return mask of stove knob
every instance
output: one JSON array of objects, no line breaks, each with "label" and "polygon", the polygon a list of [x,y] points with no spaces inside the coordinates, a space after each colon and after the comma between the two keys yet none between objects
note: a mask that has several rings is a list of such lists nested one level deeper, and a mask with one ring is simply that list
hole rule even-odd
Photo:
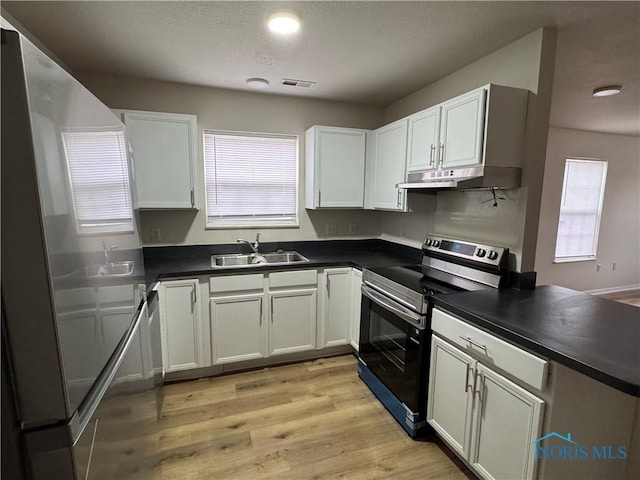
[{"label": "stove knob", "polygon": [[432,244],[432,239],[428,238],[425,241],[425,245],[427,246],[431,246]]},{"label": "stove knob", "polygon": [[440,243],[440,241],[438,240],[434,240],[433,242],[433,246],[435,247],[439,247]]},{"label": "stove knob", "polygon": [[488,254],[488,257],[490,260],[494,260],[498,258],[498,253],[496,251],[490,250]]},{"label": "stove knob", "polygon": [[480,257],[484,257],[486,254],[486,250],[479,248],[476,253],[476,256]]}]

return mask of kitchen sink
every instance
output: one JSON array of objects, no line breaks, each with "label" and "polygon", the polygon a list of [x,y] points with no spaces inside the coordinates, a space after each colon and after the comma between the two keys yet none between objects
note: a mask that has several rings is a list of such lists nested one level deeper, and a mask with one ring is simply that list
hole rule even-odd
[{"label": "kitchen sink", "polygon": [[134,265],[134,261],[127,261],[125,262],[111,263],[103,265],[93,265],[87,266],[80,270],[80,273],[89,278],[123,276],[129,275],[133,273]]},{"label": "kitchen sink", "polygon": [[309,260],[298,252],[292,251],[286,252],[276,252],[261,254],[237,254],[215,255],[211,255],[211,264],[212,268],[226,268],[251,267],[268,264],[269,265],[280,265],[301,262],[308,262]]}]

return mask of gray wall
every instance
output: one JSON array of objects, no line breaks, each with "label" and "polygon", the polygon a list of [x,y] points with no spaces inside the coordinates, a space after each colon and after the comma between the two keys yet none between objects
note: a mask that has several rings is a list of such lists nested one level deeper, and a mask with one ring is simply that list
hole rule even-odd
[{"label": "gray wall", "polygon": [[[305,176],[304,153],[304,131],[312,125],[323,125],[366,128],[374,128],[382,124],[382,108],[344,103],[237,91],[78,72],[76,76],[110,108],[194,114],[198,117],[199,139],[203,129],[213,129],[292,134],[299,135],[299,228],[265,228],[245,230],[229,229],[205,230],[204,168],[202,157],[202,141],[199,142],[199,190],[201,210],[197,212],[185,211],[141,211],[141,231],[144,245],[151,245],[151,228],[160,228],[162,237],[158,244],[201,244],[234,242],[241,237],[252,239],[259,229],[264,241],[285,240],[305,240],[325,238],[325,223],[337,224],[338,235],[330,238],[378,237],[380,233],[379,212],[351,210],[339,211],[308,211],[304,209],[304,180]],[[357,223],[358,235],[347,237],[348,225],[352,222]]]},{"label": "gray wall", "polygon": [[[579,290],[591,290],[640,285],[640,137],[607,134],[557,128],[550,128],[544,179],[542,207],[538,236],[538,246],[535,264],[539,284],[557,284]],[[564,172],[565,159],[569,157],[593,158],[608,161],[607,175],[597,251],[597,260],[554,264],[554,256]],[[611,269],[614,262],[617,269]],[[598,263],[602,268],[597,271]]]},{"label": "gray wall", "polygon": [[[521,271],[528,271],[533,269],[548,126],[555,51],[555,32],[548,29],[539,29],[402,99],[387,107],[384,113],[385,122],[389,122],[433,105],[477,87],[490,83],[526,89],[531,92],[529,98],[522,188],[504,192],[505,199],[495,209],[488,190],[466,191],[443,191],[436,194],[424,195],[409,193],[410,206],[414,211],[408,214],[386,212],[382,214],[381,226],[383,238],[417,246],[428,232],[509,247],[516,257],[516,268]],[[432,197],[437,194],[437,201]]]}]

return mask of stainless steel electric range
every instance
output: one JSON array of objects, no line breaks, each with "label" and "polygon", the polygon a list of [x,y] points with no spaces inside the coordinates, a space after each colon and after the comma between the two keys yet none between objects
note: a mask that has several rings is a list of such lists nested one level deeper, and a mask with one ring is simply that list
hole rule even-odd
[{"label": "stainless steel electric range", "polygon": [[431,335],[431,295],[451,293],[506,287],[509,279],[509,252],[507,248],[492,246],[429,235],[423,243],[423,262],[419,265],[391,266],[363,270],[362,303],[358,371],[360,377],[411,437],[415,437],[427,432],[426,415]]}]

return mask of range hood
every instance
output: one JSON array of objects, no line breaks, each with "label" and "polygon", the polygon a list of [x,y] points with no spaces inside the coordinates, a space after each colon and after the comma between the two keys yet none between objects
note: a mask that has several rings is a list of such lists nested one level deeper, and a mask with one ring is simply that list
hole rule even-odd
[{"label": "range hood", "polygon": [[518,167],[506,167],[476,166],[474,167],[465,167],[448,169],[430,170],[414,172],[408,174],[406,183],[397,184],[396,187],[402,189],[423,189],[446,188],[489,188],[493,187],[510,188],[518,188],[521,184],[521,173],[522,169]]}]

